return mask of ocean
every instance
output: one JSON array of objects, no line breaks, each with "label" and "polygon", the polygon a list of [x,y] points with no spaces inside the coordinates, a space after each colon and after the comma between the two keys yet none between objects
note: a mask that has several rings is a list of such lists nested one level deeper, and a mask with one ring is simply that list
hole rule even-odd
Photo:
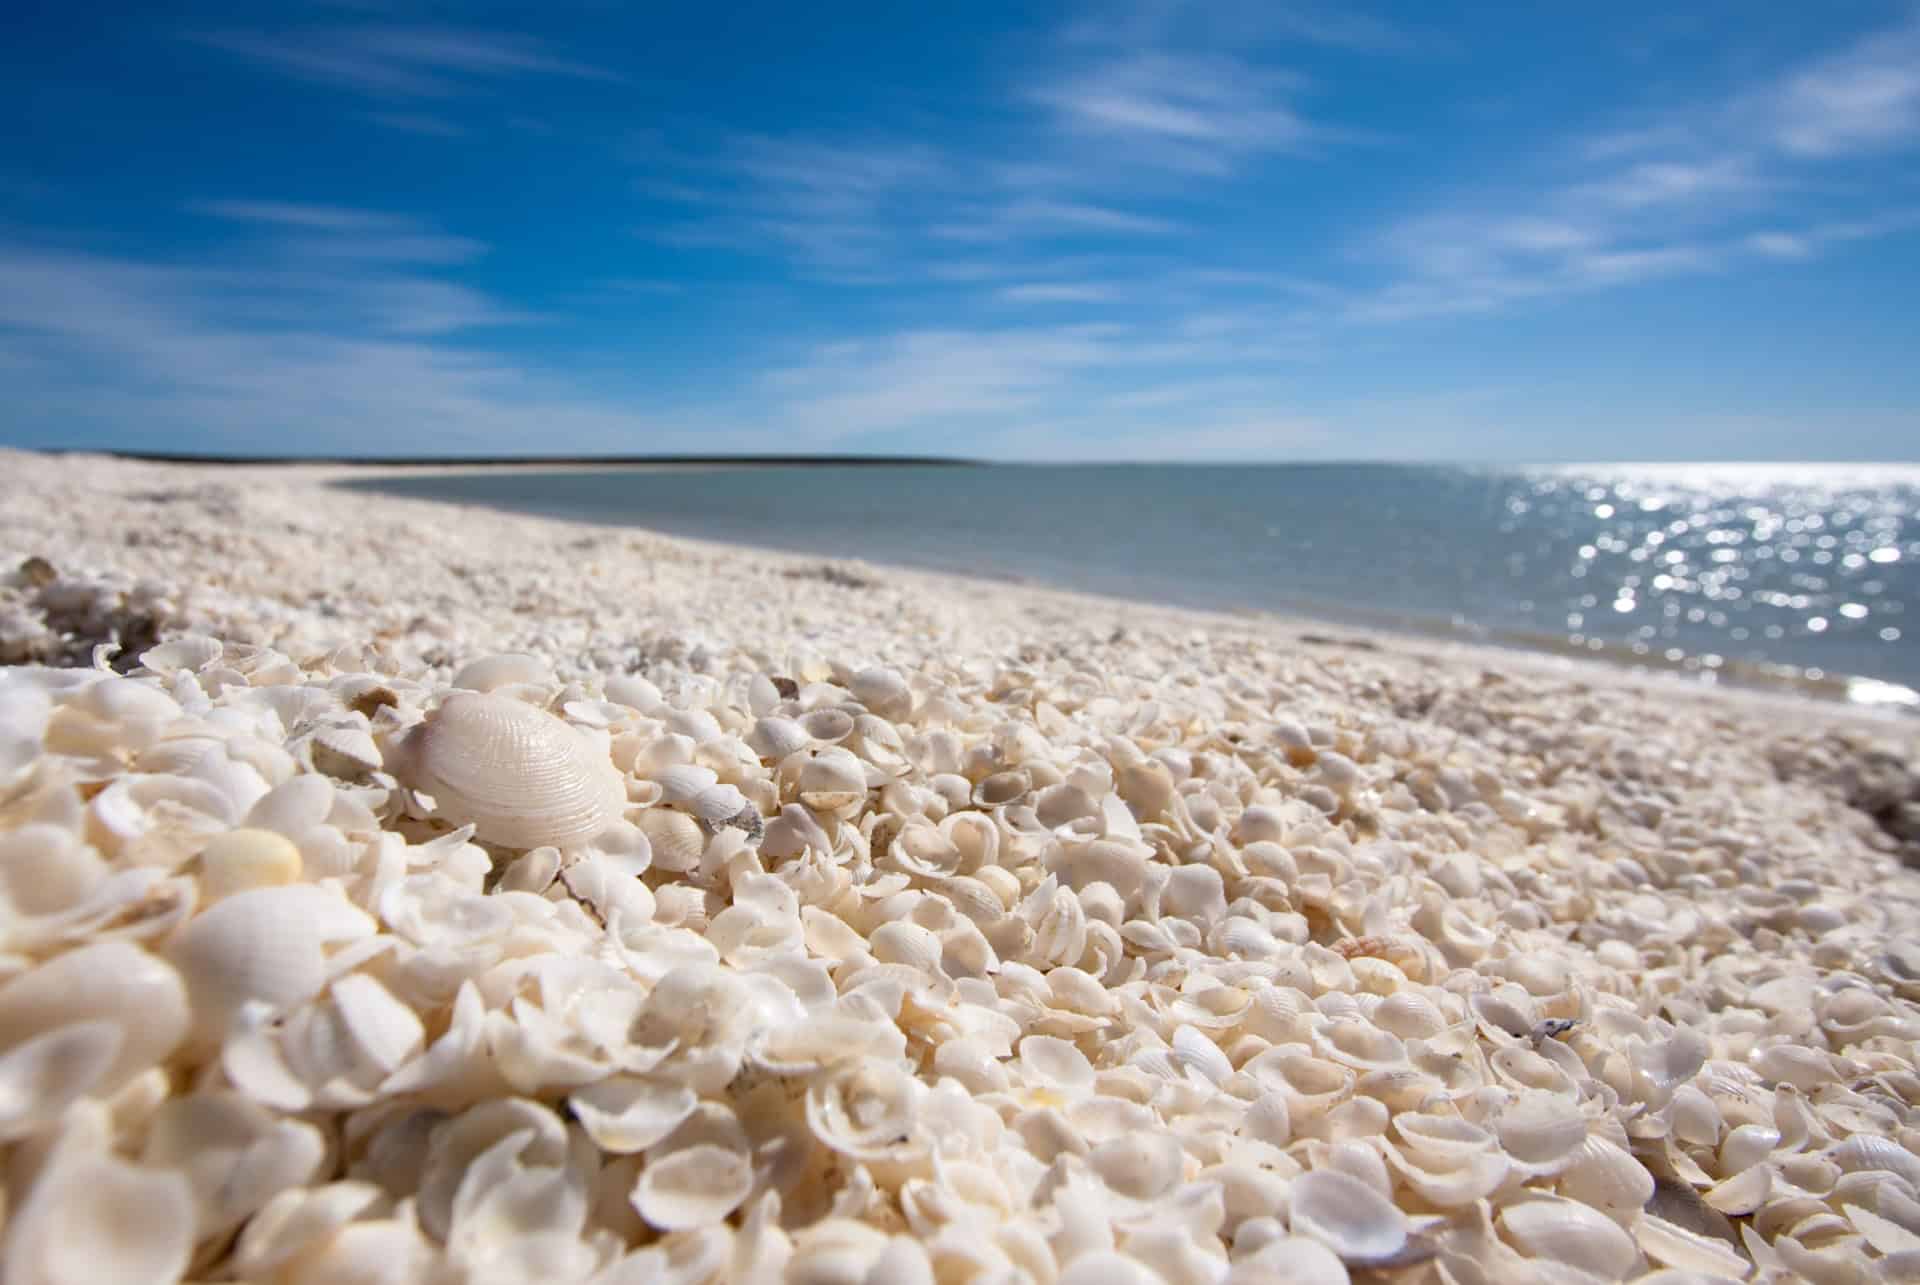
[{"label": "ocean", "polygon": [[1595,465],[1523,467],[1342,464],[1336,465],[1054,465],[799,467],[472,473],[355,479],[345,486],[802,552],[1042,584],[1208,609],[1282,613],[1603,657],[1719,678],[1825,683],[1864,701],[1919,704],[1920,672],[1920,467],[1909,465]]}]

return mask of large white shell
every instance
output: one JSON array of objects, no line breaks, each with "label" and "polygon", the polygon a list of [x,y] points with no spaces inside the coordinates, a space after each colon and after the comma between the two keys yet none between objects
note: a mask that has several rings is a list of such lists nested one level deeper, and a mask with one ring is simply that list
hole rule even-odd
[{"label": "large white shell", "polygon": [[627,802],[622,778],[609,760],[580,733],[551,714],[519,701],[483,693],[455,692],[406,737],[394,764],[396,775],[433,797],[439,814],[456,825],[474,824],[476,838],[510,848],[569,847],[589,840],[620,815]]}]

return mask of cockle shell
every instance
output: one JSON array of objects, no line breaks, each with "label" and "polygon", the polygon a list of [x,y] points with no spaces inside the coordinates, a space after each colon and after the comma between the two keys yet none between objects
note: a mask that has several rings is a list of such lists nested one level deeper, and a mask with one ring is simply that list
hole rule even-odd
[{"label": "cockle shell", "polygon": [[301,851],[289,838],[268,829],[241,828],[216,836],[200,854],[202,890],[209,902],[249,889],[291,884],[300,877],[302,866]]},{"label": "cockle shell", "polygon": [[678,873],[689,872],[698,867],[706,845],[706,836],[695,818],[687,813],[665,807],[650,807],[637,814],[635,824],[646,837],[650,846],[653,868]]},{"label": "cockle shell", "polygon": [[1592,1208],[1567,1200],[1540,1200],[1511,1205],[1502,1210],[1498,1220],[1501,1230],[1529,1257],[1560,1262],[1603,1279],[1622,1279],[1639,1258],[1639,1250],[1631,1236],[1616,1222]]},{"label": "cockle shell", "polygon": [[510,848],[566,847],[586,842],[620,815],[627,802],[622,778],[609,760],[572,727],[545,711],[504,697],[456,691],[401,741],[391,768],[403,781],[433,796],[438,813],[455,825],[474,824],[476,838]]},{"label": "cockle shell", "polygon": [[249,890],[226,898],[191,919],[170,945],[169,955],[185,983],[191,1003],[193,1031],[198,1040],[219,1040],[242,1005],[255,1000],[284,1009],[317,995],[326,980],[324,945],[371,935],[376,928],[373,919],[328,888],[305,884]]},{"label": "cockle shell", "polygon": [[1,1274],[10,1285],[62,1285],[66,1282],[158,1282],[178,1280],[189,1263],[195,1218],[189,1179],[174,1171],[133,1165],[108,1154],[70,1155],[58,1155],[27,1192],[17,1211],[10,1208]]},{"label": "cockle shell", "polygon": [[1320,1241],[1347,1263],[1362,1263],[1391,1259],[1405,1247],[1411,1229],[1405,1214],[1367,1183],[1335,1169],[1317,1169],[1295,1178],[1288,1192],[1290,1226],[1296,1232]]},{"label": "cockle shell", "polygon": [[746,1155],[732,1148],[700,1143],[648,1160],[631,1195],[634,1208],[652,1225],[664,1231],[685,1231],[719,1223],[744,1201],[753,1188],[754,1176]]}]

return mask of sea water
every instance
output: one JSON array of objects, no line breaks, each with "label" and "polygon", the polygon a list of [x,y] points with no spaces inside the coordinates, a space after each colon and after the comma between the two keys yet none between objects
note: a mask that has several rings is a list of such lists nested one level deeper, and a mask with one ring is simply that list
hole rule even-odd
[{"label": "sea water", "polygon": [[1909,465],[1593,465],[1538,467],[1347,464],[1343,465],[1141,465],[843,466],[476,473],[355,480],[351,486],[782,549],[1037,583],[1203,608],[1280,613],[1596,653],[1703,674],[1794,670],[1810,678],[1854,676],[1920,689],[1920,468]]}]

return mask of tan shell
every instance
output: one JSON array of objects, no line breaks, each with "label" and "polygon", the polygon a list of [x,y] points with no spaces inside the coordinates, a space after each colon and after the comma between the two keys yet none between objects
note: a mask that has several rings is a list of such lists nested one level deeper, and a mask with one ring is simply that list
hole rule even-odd
[{"label": "tan shell", "polygon": [[440,815],[455,824],[473,823],[477,839],[511,848],[576,845],[593,837],[619,816],[627,801],[621,774],[582,735],[556,717],[525,703],[487,694],[455,692],[406,737],[397,757],[396,776],[433,797]]}]

